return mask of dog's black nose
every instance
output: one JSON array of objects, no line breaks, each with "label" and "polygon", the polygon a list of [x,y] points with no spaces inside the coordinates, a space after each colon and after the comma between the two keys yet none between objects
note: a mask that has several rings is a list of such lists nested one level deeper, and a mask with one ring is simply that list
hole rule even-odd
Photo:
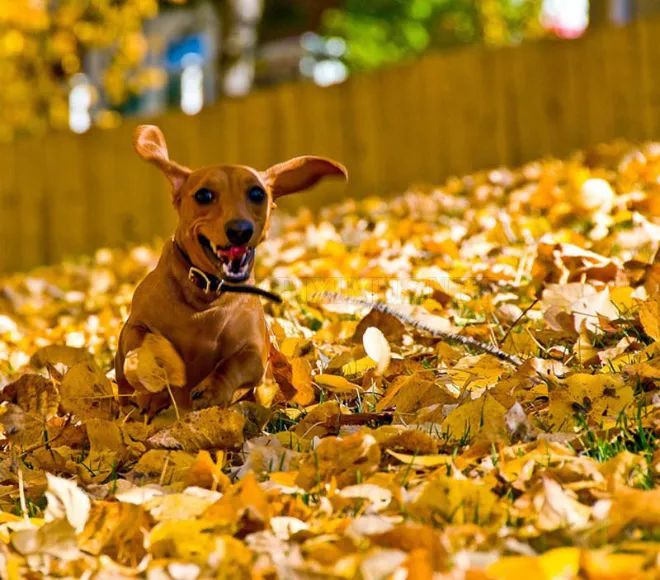
[{"label": "dog's black nose", "polygon": [[248,243],[252,236],[254,231],[254,225],[248,220],[235,219],[226,223],[225,230],[227,237],[231,244],[236,245],[243,245]]}]

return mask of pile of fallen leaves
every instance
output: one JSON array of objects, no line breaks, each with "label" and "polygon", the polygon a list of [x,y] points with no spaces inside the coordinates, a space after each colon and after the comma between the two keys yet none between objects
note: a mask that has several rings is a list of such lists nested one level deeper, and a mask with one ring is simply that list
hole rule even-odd
[{"label": "pile of fallen leaves", "polygon": [[[153,578],[240,577],[322,578],[482,578],[657,577],[660,542],[660,389],[660,144],[633,147],[619,142],[564,161],[550,160],[453,179],[438,188],[414,188],[398,198],[351,201],[325,209],[318,218],[306,212],[281,218],[259,253],[258,281],[284,296],[284,305],[265,305],[276,349],[264,384],[229,410],[208,409],[180,417],[172,407],[148,422],[119,401],[111,369],[116,340],[136,283],[156,263],[158,249],[99,250],[94,257],[0,280],[0,375],[3,435],[0,463],[0,567],[9,578],[99,573],[99,577],[143,575]],[[496,348],[490,352],[451,340],[452,333]],[[388,312],[368,307],[374,300],[388,305]],[[401,318],[421,321],[425,330],[401,322]]]}]

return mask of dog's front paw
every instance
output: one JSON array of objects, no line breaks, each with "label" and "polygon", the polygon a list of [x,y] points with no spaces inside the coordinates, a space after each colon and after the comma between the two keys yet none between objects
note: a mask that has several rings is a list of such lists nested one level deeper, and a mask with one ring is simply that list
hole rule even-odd
[{"label": "dog's front paw", "polygon": [[214,377],[207,377],[194,388],[191,393],[191,401],[193,409],[197,410],[213,406],[217,406],[226,407],[230,405],[235,390],[222,381]]}]

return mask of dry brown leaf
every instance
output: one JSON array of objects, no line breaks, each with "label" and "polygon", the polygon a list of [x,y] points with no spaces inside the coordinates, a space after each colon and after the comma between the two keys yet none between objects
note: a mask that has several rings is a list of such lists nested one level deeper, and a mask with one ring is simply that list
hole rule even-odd
[{"label": "dry brown leaf", "polygon": [[380,458],[380,449],[373,436],[357,433],[344,438],[328,437],[322,440],[317,448],[304,459],[300,467],[296,483],[306,489],[310,489],[327,481],[331,478],[335,478],[338,486],[342,487],[356,483],[378,469]]},{"label": "dry brown leaf", "polygon": [[405,327],[397,318],[389,314],[381,312],[373,308],[359,323],[352,338],[352,342],[363,343],[363,336],[368,328],[373,327],[379,329],[388,341],[394,344],[400,343],[405,332]]},{"label": "dry brown leaf", "polygon": [[47,420],[55,416],[58,410],[60,401],[60,396],[59,391],[52,381],[40,375],[32,374],[25,374],[15,381],[9,384],[2,390],[1,395],[3,400],[10,401],[15,403],[22,408],[25,412],[40,416]]},{"label": "dry brown leaf", "polygon": [[71,367],[65,375],[60,386],[61,407],[67,413],[72,413],[81,419],[96,418],[110,420],[116,415],[116,405],[111,383],[99,369],[85,362],[81,362]]},{"label": "dry brown leaf", "polygon": [[131,479],[136,483],[142,485],[149,483],[155,483],[167,485],[175,484],[179,482],[184,482],[187,474],[195,463],[195,456],[189,452],[183,451],[172,451],[161,449],[151,449],[142,455],[139,460],[130,473]]},{"label": "dry brown leaf", "polygon": [[410,414],[422,408],[435,404],[450,404],[456,402],[455,398],[443,387],[430,380],[424,379],[425,373],[414,373],[409,376],[404,375],[396,378],[388,388],[385,394],[376,405],[376,410],[380,412],[390,409],[394,409],[398,415]]},{"label": "dry brown leaf", "polygon": [[46,423],[43,416],[25,412],[19,406],[9,403],[5,403],[0,408],[0,423],[3,427],[5,437],[12,443],[20,448],[31,448],[37,446],[43,442],[46,429]]},{"label": "dry brown leaf", "polygon": [[243,442],[243,431],[245,424],[245,417],[236,411],[213,407],[186,414],[182,419],[177,421],[170,427],[163,429],[150,437],[148,441],[151,445],[159,448],[195,451],[202,449],[234,448],[240,446]]},{"label": "dry brown leaf", "polygon": [[141,561],[145,554],[144,541],[144,530],[150,529],[151,519],[143,506],[127,503],[96,501],[93,505],[86,525],[78,541],[82,549],[89,553],[98,555],[104,553],[118,562],[126,565],[134,566]]},{"label": "dry brown leaf", "polygon": [[93,366],[95,363],[94,359],[90,352],[86,349],[56,344],[51,344],[38,349],[32,356],[30,360],[31,367],[40,368],[49,365],[62,364],[67,367],[72,367],[80,363],[86,363]]}]

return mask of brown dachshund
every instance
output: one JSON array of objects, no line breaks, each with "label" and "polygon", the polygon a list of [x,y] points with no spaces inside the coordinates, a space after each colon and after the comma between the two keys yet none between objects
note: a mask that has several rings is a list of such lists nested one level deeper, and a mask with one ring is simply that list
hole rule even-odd
[{"label": "brown dachshund", "polygon": [[[147,125],[136,128],[133,145],[139,156],[159,167],[172,184],[172,200],[180,218],[172,240],[167,242],[157,265],[138,286],[134,294],[130,315],[120,334],[115,368],[120,394],[134,394],[139,406],[153,414],[169,403],[168,392],[152,393],[125,371],[125,364],[151,334],[166,338],[185,364],[185,377],[182,387],[174,390],[177,404],[186,409],[230,404],[237,389],[254,387],[262,381],[269,353],[269,341],[263,308],[254,285],[253,267],[256,247],[268,233],[270,216],[276,200],[281,196],[307,189],[326,176],[348,176],[342,164],[325,158],[310,156],[297,157],[260,172],[247,166],[221,165],[192,170],[170,160],[164,136],[158,127]],[[166,376],[176,374],[167,361],[156,358]]]}]

